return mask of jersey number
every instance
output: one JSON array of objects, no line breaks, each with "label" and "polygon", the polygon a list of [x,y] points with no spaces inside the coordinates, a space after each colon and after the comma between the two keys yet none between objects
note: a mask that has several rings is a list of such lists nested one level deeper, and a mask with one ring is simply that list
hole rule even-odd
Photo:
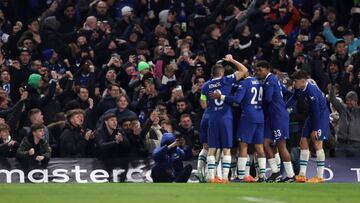
[{"label": "jersey number", "polygon": [[252,87],[251,89],[251,93],[253,93],[253,98],[252,96],[251,103],[252,105],[256,105],[260,102],[262,101],[263,92],[263,88],[261,87],[260,86],[258,90],[256,87]]},{"label": "jersey number", "polygon": [[[215,99],[215,102],[214,102],[216,106],[222,106],[224,102],[225,101],[223,101],[220,99]],[[217,92],[221,95],[221,91],[218,89],[214,91]]]}]

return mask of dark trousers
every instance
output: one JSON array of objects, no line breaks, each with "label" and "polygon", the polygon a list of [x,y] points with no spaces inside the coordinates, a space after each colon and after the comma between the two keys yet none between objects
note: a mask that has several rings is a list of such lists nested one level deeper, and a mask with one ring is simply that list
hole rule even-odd
[{"label": "dark trousers", "polygon": [[175,182],[182,183],[186,183],[190,177],[192,170],[192,166],[190,165],[186,165],[181,171],[176,173],[176,176],[173,175],[164,169],[157,166],[155,166],[152,168],[151,175],[152,178],[154,183]]}]

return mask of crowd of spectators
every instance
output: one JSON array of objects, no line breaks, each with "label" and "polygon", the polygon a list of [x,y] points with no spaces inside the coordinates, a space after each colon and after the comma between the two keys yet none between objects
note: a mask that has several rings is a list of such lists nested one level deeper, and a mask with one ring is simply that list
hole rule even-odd
[{"label": "crowd of spectators", "polygon": [[[116,158],[136,158],[147,157],[160,143],[164,134],[173,133],[180,141],[180,147],[184,152],[184,157],[190,159],[197,156],[202,146],[199,140],[199,125],[203,111],[200,106],[200,94],[202,85],[210,78],[211,67],[217,63],[222,63],[230,73],[232,67],[221,60],[226,54],[232,54],[234,58],[247,66],[250,71],[258,59],[270,61],[273,71],[288,88],[292,91],[292,82],[289,75],[299,70],[306,70],[322,91],[327,94],[332,111],[331,117],[332,137],[326,144],[329,156],[360,156],[360,109],[357,104],[360,91],[360,38],[360,0],[354,0],[134,0],[1,0],[0,5],[0,64],[1,68],[0,87],[0,157],[16,157],[26,165],[33,162],[47,163],[50,157],[98,157],[103,159]],[[291,139],[289,145],[293,148],[297,147],[302,124],[306,115],[306,106],[300,103],[291,114]]]}]

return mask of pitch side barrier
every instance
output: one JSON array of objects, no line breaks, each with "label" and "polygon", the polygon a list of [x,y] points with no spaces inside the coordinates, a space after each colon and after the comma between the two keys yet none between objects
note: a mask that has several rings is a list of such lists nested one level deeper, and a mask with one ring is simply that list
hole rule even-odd
[{"label": "pitch side barrier", "polygon": [[[47,169],[34,169],[26,173],[22,170],[18,161],[13,158],[8,159],[0,159],[0,183],[95,183],[118,182],[130,182],[137,183],[152,182],[151,175],[151,169],[154,163],[151,159],[141,159],[129,161],[125,159],[120,159],[105,163],[100,160],[91,158],[81,158],[77,159],[61,158],[52,158],[49,163]],[[332,158],[326,160],[324,176],[327,182],[360,182],[360,157],[358,158]],[[316,172],[316,160],[310,158],[307,176],[310,177],[315,176]],[[191,163],[193,167],[193,173],[189,181],[192,183],[198,182],[194,176],[196,169],[196,160],[187,162],[185,164]],[[267,169],[268,176],[271,169]]]}]

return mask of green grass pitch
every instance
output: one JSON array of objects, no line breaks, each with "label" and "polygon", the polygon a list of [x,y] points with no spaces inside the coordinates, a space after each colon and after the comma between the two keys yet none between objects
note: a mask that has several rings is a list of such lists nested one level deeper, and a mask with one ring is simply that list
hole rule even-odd
[{"label": "green grass pitch", "polygon": [[113,202],[119,203],[123,202],[136,203],[144,202],[149,203],[169,202],[170,203],[184,203],[193,202],[200,203],[204,202],[208,203],[231,202],[235,202],[278,203],[289,203],[293,202],[306,203],[314,202],[321,203],[343,203],[360,203],[360,184],[344,184],[340,183],[314,184],[237,184],[233,183],[227,184],[160,184],[110,183],[107,184],[0,184],[0,194],[1,202],[22,203],[40,203],[44,202],[55,203],[65,202],[66,203],[102,203]]}]

